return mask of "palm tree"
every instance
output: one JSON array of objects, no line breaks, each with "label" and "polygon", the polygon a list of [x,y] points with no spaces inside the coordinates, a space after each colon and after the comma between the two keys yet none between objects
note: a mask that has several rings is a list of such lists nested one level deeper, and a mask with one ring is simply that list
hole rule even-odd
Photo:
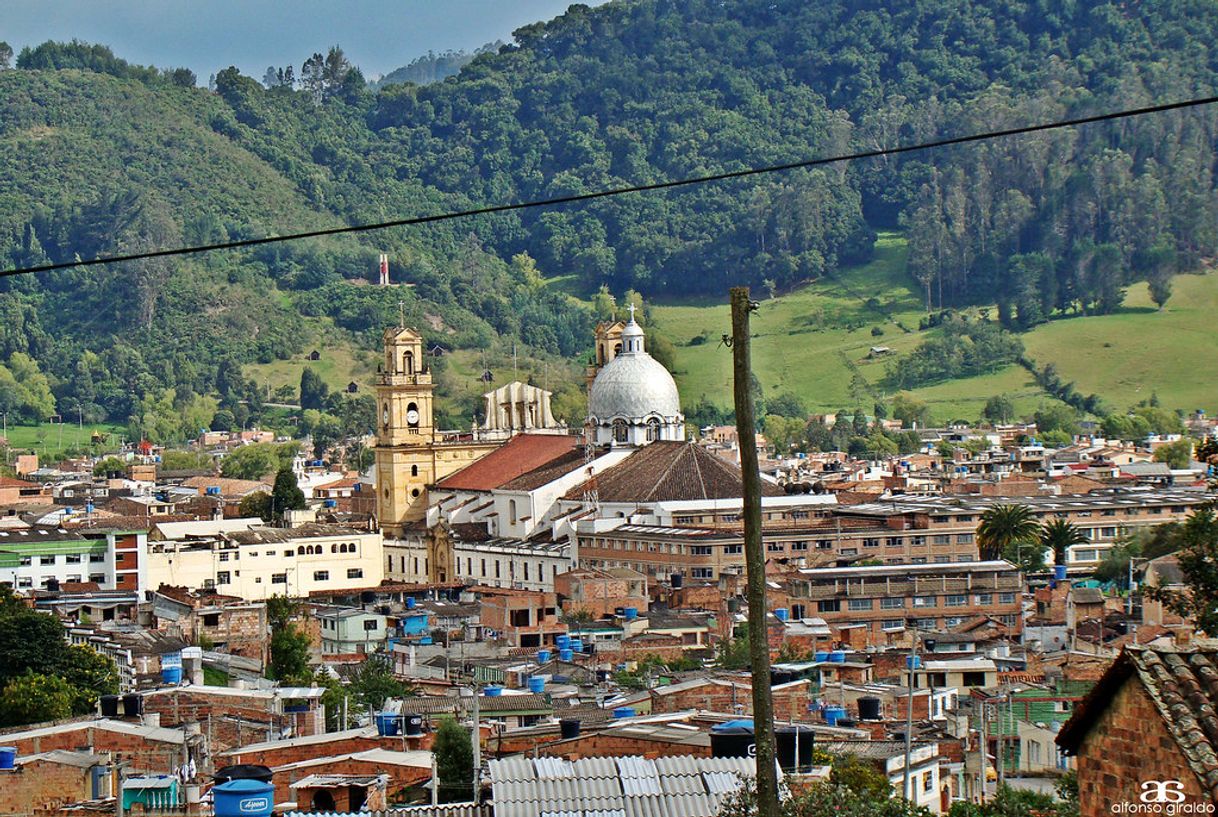
[{"label": "palm tree", "polygon": [[1090,541],[1083,531],[1075,525],[1064,519],[1055,519],[1041,526],[1039,534],[1039,539],[1042,545],[1053,552],[1055,565],[1064,565],[1066,561],[1066,554],[1068,547],[1078,544],[1084,544]]},{"label": "palm tree", "polygon": [[996,505],[984,511],[977,532],[977,541],[981,558],[985,560],[1003,559],[1011,546],[1037,542],[1040,529],[1030,508],[1024,505]]}]

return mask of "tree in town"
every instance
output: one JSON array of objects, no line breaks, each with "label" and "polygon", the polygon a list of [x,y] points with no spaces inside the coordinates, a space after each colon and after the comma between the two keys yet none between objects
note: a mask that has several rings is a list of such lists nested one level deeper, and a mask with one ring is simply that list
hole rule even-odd
[{"label": "tree in town", "polygon": [[310,647],[310,640],[307,634],[302,631],[293,623],[287,622],[282,626],[274,627],[270,644],[270,658],[267,677],[284,682],[298,682],[305,683],[311,675],[309,667]]},{"label": "tree in town", "polygon": [[353,704],[359,707],[360,711],[380,710],[388,699],[404,697],[411,693],[412,687],[398,679],[394,674],[388,656],[381,654],[372,654],[347,677],[349,691]]},{"label": "tree in town", "polygon": [[306,503],[303,492],[299,487],[295,473],[288,466],[279,470],[276,475],[270,501],[272,522],[280,523],[288,511],[305,509]]},{"label": "tree in town", "polygon": [[470,734],[452,718],[444,718],[437,729],[433,746],[437,771],[439,791],[438,798],[440,802],[467,802],[473,800],[473,752]]},{"label": "tree in town", "polygon": [[73,702],[76,690],[64,679],[55,675],[46,675],[31,672],[13,679],[4,686],[0,704],[0,724],[10,726],[44,722],[66,718],[73,714]]},{"label": "tree in town", "polygon": [[270,522],[272,518],[271,507],[271,495],[264,491],[256,491],[242,498],[238,506],[238,515],[243,518],[260,518],[265,522]]},{"label": "tree in town", "polygon": [[1047,551],[1053,553],[1055,565],[1066,565],[1066,554],[1069,547],[1078,544],[1084,544],[1090,541],[1081,529],[1067,520],[1061,519],[1054,519],[1041,526],[1038,536],[1041,543]]},{"label": "tree in town", "polygon": [[[828,761],[831,771],[829,781],[801,787],[779,803],[779,817],[929,817],[930,811],[902,798],[893,796],[892,788],[884,774],[867,762],[850,755],[822,757],[817,761]],[[758,811],[754,781],[750,778],[745,780],[743,786],[725,800],[719,811],[719,817],[757,817]]]},{"label": "tree in town", "polygon": [[1175,527],[1175,538],[1180,546],[1176,553],[1184,588],[1153,587],[1147,589],[1147,595],[1161,602],[1171,610],[1184,618],[1193,620],[1198,628],[1211,637],[1218,637],[1218,576],[1218,515],[1212,503],[1199,508],[1186,520]]},{"label": "tree in town", "polygon": [[1192,460],[1193,452],[1193,442],[1191,438],[1184,437],[1178,440],[1159,447],[1154,451],[1154,461],[1165,463],[1172,469],[1186,469]]},{"label": "tree in town", "polygon": [[982,515],[977,531],[977,542],[982,560],[1006,558],[1014,550],[1022,546],[1038,545],[1040,528],[1029,506],[1000,504],[987,509]]},{"label": "tree in town", "polygon": [[299,449],[296,443],[277,444],[273,443],[258,443],[252,445],[242,446],[224,457],[221,463],[221,474],[226,478],[250,480],[257,480],[278,472],[281,468],[290,467]]}]

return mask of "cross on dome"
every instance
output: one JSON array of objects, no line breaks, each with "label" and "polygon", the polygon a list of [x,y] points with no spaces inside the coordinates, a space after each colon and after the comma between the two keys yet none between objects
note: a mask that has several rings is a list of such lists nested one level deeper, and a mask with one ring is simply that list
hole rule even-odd
[{"label": "cross on dome", "polygon": [[632,302],[628,306],[628,310],[630,314],[630,321],[633,322],[635,321],[635,315],[636,307]]}]

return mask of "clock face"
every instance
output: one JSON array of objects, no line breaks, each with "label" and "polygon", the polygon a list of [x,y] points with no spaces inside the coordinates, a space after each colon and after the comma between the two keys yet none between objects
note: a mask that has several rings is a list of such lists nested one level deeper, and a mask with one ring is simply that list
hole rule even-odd
[{"label": "clock face", "polygon": [[383,408],[382,421],[383,425],[387,427],[389,424],[389,410],[387,406]]},{"label": "clock face", "polygon": [[406,417],[408,423],[413,424],[418,424],[419,414],[417,410],[412,409],[407,412]]}]

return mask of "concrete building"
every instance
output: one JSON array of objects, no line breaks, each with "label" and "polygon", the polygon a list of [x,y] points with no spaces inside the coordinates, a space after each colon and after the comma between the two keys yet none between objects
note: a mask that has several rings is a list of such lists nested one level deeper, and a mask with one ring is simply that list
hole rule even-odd
[{"label": "concrete building", "polygon": [[143,591],[148,585],[146,550],[147,530],[109,530],[98,528],[75,530],[38,526],[22,529],[12,528],[0,529],[0,582],[9,584],[17,590],[54,589],[66,583],[94,582],[102,590]]},{"label": "concrete building", "polygon": [[379,584],[385,576],[381,534],[323,524],[307,524],[297,528],[255,527],[207,538],[155,542],[148,551],[148,573],[151,586],[171,585],[195,589],[211,589],[253,601],[262,601],[274,595],[306,596],[315,591],[362,588]]},{"label": "concrete building", "polygon": [[874,644],[886,643],[886,632],[903,630],[911,622],[922,632],[948,629],[978,615],[987,615],[999,621],[1016,633],[1022,630],[1022,575],[1010,562],[998,561],[942,563],[919,565],[885,565],[842,568],[799,569],[786,579],[792,619],[813,615],[823,618],[831,627],[849,624],[865,625]]},{"label": "concrete building", "polygon": [[371,654],[383,647],[390,632],[387,617],[382,614],[354,608],[319,608],[314,608],[314,614],[320,624],[322,654]]}]

